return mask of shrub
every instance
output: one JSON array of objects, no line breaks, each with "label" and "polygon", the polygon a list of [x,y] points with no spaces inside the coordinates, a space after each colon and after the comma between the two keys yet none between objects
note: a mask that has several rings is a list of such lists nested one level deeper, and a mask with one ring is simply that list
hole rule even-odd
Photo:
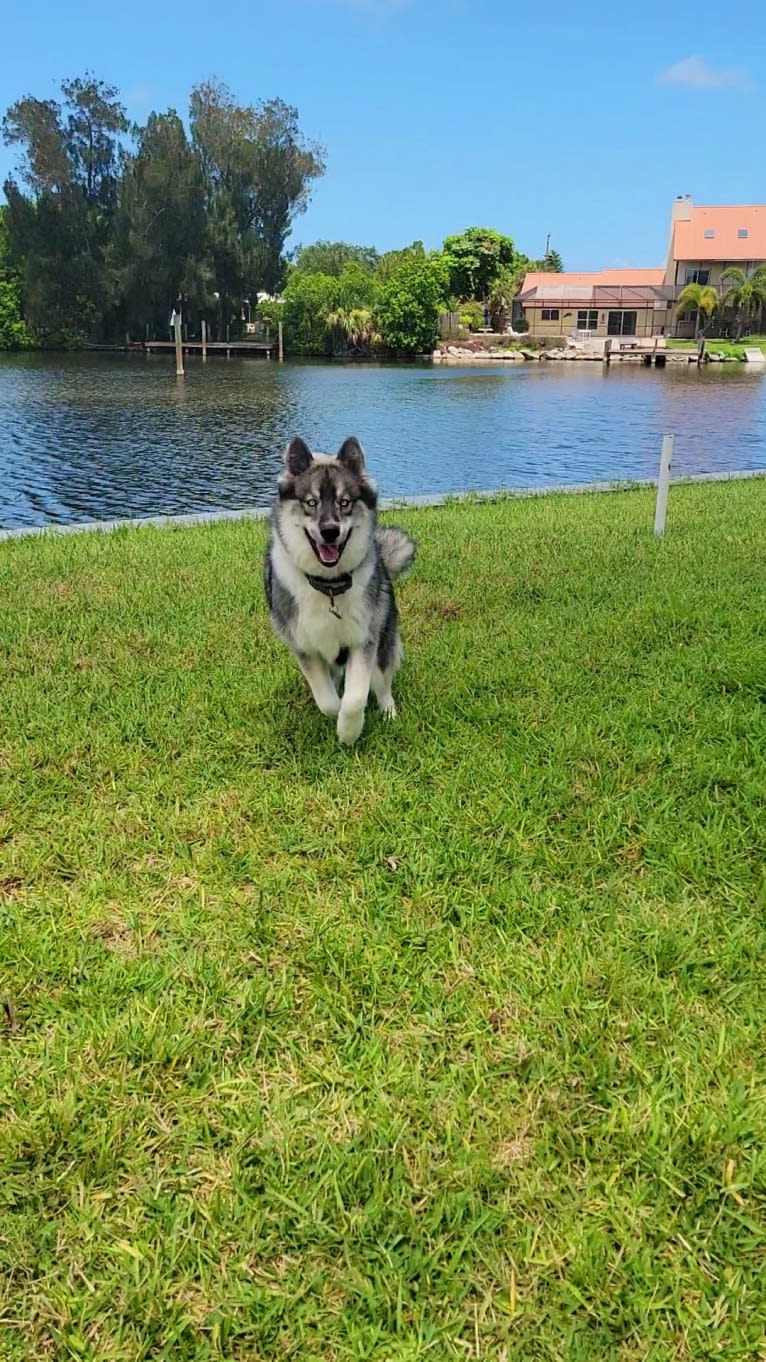
[{"label": "shrub", "polygon": [[477,331],[485,326],[485,309],[482,303],[474,299],[459,302],[458,309],[460,323],[471,331]]},{"label": "shrub", "polygon": [[443,259],[438,255],[434,255],[402,260],[383,286],[378,309],[378,318],[383,342],[392,354],[413,355],[423,354],[434,350],[438,337],[438,320],[447,291],[447,272]]},{"label": "shrub", "polygon": [[14,282],[6,282],[0,279],[0,350],[26,349],[32,344],[31,338],[22,317],[18,290]]}]

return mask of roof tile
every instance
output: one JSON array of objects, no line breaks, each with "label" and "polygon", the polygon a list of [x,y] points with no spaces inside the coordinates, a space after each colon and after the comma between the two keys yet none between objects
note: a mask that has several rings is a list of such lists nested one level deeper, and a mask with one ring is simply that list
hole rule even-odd
[{"label": "roof tile", "polygon": [[[677,221],[674,228],[672,254],[675,261],[766,261],[766,205],[735,205],[711,206],[693,205],[690,221]],[[747,236],[739,235],[746,230]]]}]

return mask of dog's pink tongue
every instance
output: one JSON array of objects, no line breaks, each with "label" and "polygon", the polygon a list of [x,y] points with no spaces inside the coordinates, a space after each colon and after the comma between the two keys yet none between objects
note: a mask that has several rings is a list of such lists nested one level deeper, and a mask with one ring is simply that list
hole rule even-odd
[{"label": "dog's pink tongue", "polygon": [[318,546],[319,555],[323,564],[329,565],[333,565],[337,562],[339,554],[337,546],[328,544],[320,543]]}]

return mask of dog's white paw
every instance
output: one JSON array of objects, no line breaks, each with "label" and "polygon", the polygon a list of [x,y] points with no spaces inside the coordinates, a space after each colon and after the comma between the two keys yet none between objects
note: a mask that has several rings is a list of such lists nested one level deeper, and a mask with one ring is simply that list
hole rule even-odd
[{"label": "dog's white paw", "polygon": [[352,711],[344,711],[341,706],[337,722],[337,735],[340,742],[349,745],[355,743],[361,734],[364,723],[364,710]]},{"label": "dog's white paw", "polygon": [[337,695],[333,697],[328,697],[317,703],[318,708],[323,715],[333,717],[339,714],[341,706],[341,698]]},{"label": "dog's white paw", "polygon": [[381,706],[382,715],[386,721],[392,721],[396,719],[398,715],[397,708],[392,698],[389,702]]}]

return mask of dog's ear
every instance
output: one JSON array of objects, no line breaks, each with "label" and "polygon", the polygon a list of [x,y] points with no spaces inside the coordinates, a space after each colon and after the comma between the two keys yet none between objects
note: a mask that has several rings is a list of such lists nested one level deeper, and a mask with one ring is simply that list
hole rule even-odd
[{"label": "dog's ear", "polygon": [[365,468],[365,458],[363,449],[358,439],[353,436],[345,439],[336,457],[337,461],[358,477],[363,475]]},{"label": "dog's ear", "polygon": [[300,437],[295,437],[290,442],[285,452],[284,460],[288,472],[296,477],[307,470],[313,459],[313,455],[304,441]]}]

